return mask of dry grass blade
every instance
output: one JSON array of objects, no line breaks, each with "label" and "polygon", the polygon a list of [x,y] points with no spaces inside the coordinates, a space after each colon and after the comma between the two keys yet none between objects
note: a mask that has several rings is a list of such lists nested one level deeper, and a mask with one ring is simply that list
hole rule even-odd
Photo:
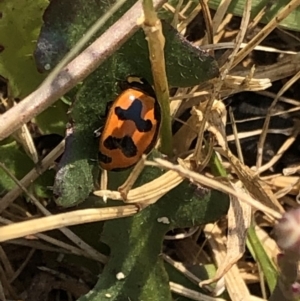
[{"label": "dry grass blade", "polygon": [[126,217],[135,214],[138,210],[136,206],[121,206],[119,207],[106,208],[96,209],[90,209],[78,210],[66,213],[59,214],[27,221],[16,223],[9,225],[1,227],[0,236],[0,242],[8,240],[35,234],[41,232],[47,231],[64,227],[86,223],[108,220],[109,219]]},{"label": "dry grass blade", "polygon": [[[288,150],[296,140],[300,132],[299,124],[297,125],[296,123],[294,131],[292,133],[282,145],[280,148],[270,161],[259,168],[256,173],[259,174],[270,169],[275,163],[279,161],[279,159],[283,156],[284,152]],[[264,133],[263,129],[262,131],[262,135]]]},{"label": "dry grass blade", "polygon": [[227,194],[230,194],[236,197],[240,200],[248,204],[254,208],[262,211],[276,219],[281,219],[281,214],[277,211],[268,207],[264,205],[260,202],[254,199],[250,196],[244,193],[240,192],[238,193],[230,187],[213,179],[208,178],[203,175],[199,174],[179,165],[175,165],[165,160],[159,159],[154,159],[161,167],[175,171],[180,175],[192,181],[200,184],[223,192]]},{"label": "dry grass blade", "polygon": [[[227,141],[234,141],[237,139],[242,139],[246,138],[253,137],[260,135],[262,131],[263,130],[259,129],[258,130],[243,132],[237,133],[237,136],[233,135],[228,135],[227,137]],[[293,132],[293,128],[288,128],[284,130],[278,129],[272,129],[268,130],[268,133],[273,134],[280,134],[288,136],[292,134]],[[251,119],[249,120],[258,120],[259,118]],[[241,161],[242,163],[242,160]]]},{"label": "dry grass blade", "polygon": [[[284,176],[280,175],[280,176],[265,180],[274,190],[278,189],[280,191],[276,192],[276,196],[279,198],[286,194],[287,193],[288,193],[292,195],[296,195],[300,192],[300,187],[299,183],[300,177],[298,176]],[[284,191],[284,193],[285,194],[281,195],[278,193]]]},{"label": "dry grass blade", "polygon": [[257,91],[264,90],[270,87],[271,87],[272,84],[269,78],[250,78],[248,82],[246,83],[245,84],[245,79],[248,75],[249,74],[245,74],[245,76],[231,75],[227,75],[225,79],[224,80],[224,85],[222,90],[220,91],[222,96],[226,96],[231,95],[238,92],[245,91]]},{"label": "dry grass blade", "polygon": [[170,257],[165,254],[162,254],[163,259],[171,265],[178,271],[183,274],[189,279],[193,282],[195,283],[199,283],[200,281],[200,279],[192,273],[180,262],[176,262]]},{"label": "dry grass blade", "polygon": [[[256,45],[253,50],[257,50],[266,52],[275,53],[285,54],[296,55],[297,53],[296,51],[284,50],[273,47],[266,46],[260,45]],[[233,42],[223,42],[221,43],[216,43],[212,44],[204,45],[201,46],[201,49],[207,50],[211,49],[218,50],[222,49],[235,48],[235,43]],[[240,49],[245,48],[247,45],[247,43],[241,43],[240,45]]]},{"label": "dry grass blade", "polygon": [[218,30],[221,23],[224,18],[224,17],[227,12],[229,6],[231,2],[231,0],[222,0],[220,3],[218,8],[214,16],[213,21],[213,34],[215,35],[220,30]]},{"label": "dry grass blade", "polygon": [[[38,235],[34,235],[34,239],[32,240],[24,238],[15,239],[7,241],[6,244],[20,246],[21,248],[24,247],[28,247],[33,249],[38,250],[56,253],[63,254],[72,254],[86,258],[92,259],[98,262],[102,262],[103,263],[107,262],[107,261],[104,255],[101,259],[100,259],[96,257],[92,257],[88,254],[81,250],[75,247],[74,246],[72,251],[68,249],[63,248],[56,246],[51,246],[46,243],[42,242],[42,238],[41,235],[43,234],[36,234]],[[36,240],[36,238],[40,239],[41,240]],[[68,246],[72,247],[71,245]]]},{"label": "dry grass blade", "polygon": [[239,178],[249,192],[251,194],[257,199],[261,201],[265,205],[278,211],[283,213],[284,210],[273,193],[271,189],[264,181],[260,180],[258,176],[256,176],[254,171],[253,171],[247,166],[241,163],[239,159],[234,156],[228,149],[226,155],[231,164]]},{"label": "dry grass blade", "polygon": [[[238,133],[237,127],[235,121],[234,115],[233,114],[232,109],[233,108],[229,107],[229,116],[232,127],[234,139],[237,150],[237,154],[240,161],[244,164],[244,160],[243,155],[239,138]],[[227,136],[227,141],[231,141],[230,140]]]},{"label": "dry grass blade", "polygon": [[174,9],[173,12],[174,16],[172,21],[171,24],[174,28],[176,28],[178,24],[180,19],[184,19],[183,15],[180,12],[180,10],[183,4],[183,0],[179,0],[177,4],[176,5],[175,11]]},{"label": "dry grass blade", "polygon": [[[21,128],[12,134],[13,138],[19,143],[22,145],[26,153],[32,160],[35,164],[38,162],[38,155],[31,135],[26,124],[24,124]],[[7,111],[11,108],[16,105],[16,103],[13,99],[9,98],[5,99],[0,96],[0,103],[5,109],[5,111]]]},{"label": "dry grass blade", "polygon": [[206,123],[208,119],[213,106],[215,101],[216,101],[214,97],[214,92],[212,95],[206,103],[205,109],[204,109],[202,114],[202,110],[195,110],[196,113],[199,117],[199,113],[198,115],[197,112],[201,113],[201,120],[198,131],[197,140],[197,141],[192,159],[195,163],[197,167],[200,162],[201,165],[204,158],[203,157],[202,150],[203,140],[203,136],[206,125]]},{"label": "dry grass blade", "polygon": [[[227,251],[223,260],[218,263],[218,269],[215,276],[211,281],[217,281],[227,273],[231,268],[243,255],[245,251],[245,246],[247,235],[247,230],[251,223],[252,215],[252,211],[249,205],[239,201],[236,197],[230,197],[230,207],[228,213],[228,231],[227,242],[226,247]],[[241,191],[241,188],[236,184],[232,184],[233,188],[238,191]]]},{"label": "dry grass blade", "polygon": [[[285,57],[286,58],[276,63],[269,66],[260,66],[256,67],[256,72],[255,74],[256,78],[264,78],[268,79],[272,82],[291,76],[292,76],[300,70],[300,53],[298,53],[298,54]],[[240,72],[237,72],[237,75],[241,75],[246,73],[248,71],[244,71]]]},{"label": "dry grass blade", "polygon": [[221,79],[217,88],[218,91],[220,91],[224,79],[233,66],[233,63],[239,50],[240,46],[242,43],[244,39],[248,26],[250,18],[252,0],[246,0],[245,7],[241,23],[240,30],[237,35],[235,41],[235,46],[231,54],[229,55],[228,60],[224,66],[222,66],[221,71]]},{"label": "dry grass blade", "polygon": [[271,2],[265,3],[267,4],[263,7],[262,8],[253,19],[249,25],[248,30],[248,32],[251,32],[256,27],[267,12],[269,11],[273,4],[273,2],[269,1]]},{"label": "dry grass blade", "polygon": [[[106,256],[103,255],[89,246],[90,247],[86,249],[84,241],[82,245],[80,245],[81,249],[74,246],[58,240],[42,233],[37,233],[35,237],[52,245],[56,247],[56,252],[69,253],[88,258],[92,259],[98,262],[105,263],[107,260]],[[20,240],[11,240],[7,243],[13,244],[30,247],[32,247],[43,250],[52,251],[53,253],[53,247],[49,247],[48,245],[44,246],[40,245],[41,244],[36,245],[34,241],[25,240],[19,239]],[[9,225],[13,223],[5,218],[0,217],[0,222],[5,225]]]},{"label": "dry grass blade", "polygon": [[208,5],[208,1],[206,0],[199,0],[200,3],[203,11],[203,15],[205,23],[207,38],[207,42],[204,43],[206,44],[213,44],[213,27],[211,14]]},{"label": "dry grass blade", "polygon": [[[238,300],[250,300],[250,294],[247,286],[241,276],[238,268],[236,265],[232,265],[231,267],[224,276],[226,286],[228,293],[233,301]],[[214,258],[218,266],[222,265],[226,259],[226,249],[225,242],[222,238],[222,234],[220,229],[215,225],[209,224],[205,226],[204,231],[214,255]],[[202,281],[201,284],[203,286],[209,284],[213,281],[212,280]]]},{"label": "dry grass blade", "polygon": [[[193,19],[198,15],[202,8],[200,4],[198,4],[193,10],[192,12],[188,14],[188,15],[177,27],[178,31],[182,33],[183,35],[183,32]],[[189,5],[186,5],[186,6],[181,12],[181,14],[184,14],[185,12],[189,7]],[[189,4],[191,4],[193,2],[189,1]]]},{"label": "dry grass blade", "polygon": [[[127,195],[126,203],[137,203],[144,206],[149,205],[154,203],[164,195],[183,181],[183,178],[175,172],[170,171],[156,179],[137,188],[130,190]],[[95,191],[94,194],[100,197],[103,197],[115,200],[124,200],[122,194],[116,191],[103,190]]]},{"label": "dry grass blade", "polygon": [[287,176],[292,175],[296,173],[299,173],[300,169],[300,164],[298,163],[296,164],[295,164],[286,168],[283,169],[283,175]]},{"label": "dry grass blade", "polygon": [[238,177],[246,188],[250,194],[270,208],[284,212],[282,207],[273,193],[271,189],[267,184],[260,180],[250,168],[244,164],[236,157],[232,154],[227,145],[227,141],[225,137],[225,133],[224,122],[225,121],[221,122],[222,116],[224,110],[220,107],[219,109],[216,109],[211,112],[211,117],[207,119],[209,119],[209,123],[208,130],[212,132],[215,136],[224,153]]},{"label": "dry grass blade", "polygon": [[[196,130],[199,124],[199,120],[196,115],[192,115],[174,135],[173,137],[174,141],[174,148],[178,154],[181,154],[185,152],[189,147],[197,135],[197,131]],[[181,137],[185,137],[184,141],[183,139],[182,141]]]},{"label": "dry grass blade", "polygon": [[192,300],[201,301],[225,301],[225,299],[220,298],[216,298],[205,295],[193,290],[187,288],[179,284],[173,282],[169,282],[170,287],[171,291],[177,294],[188,298]]}]

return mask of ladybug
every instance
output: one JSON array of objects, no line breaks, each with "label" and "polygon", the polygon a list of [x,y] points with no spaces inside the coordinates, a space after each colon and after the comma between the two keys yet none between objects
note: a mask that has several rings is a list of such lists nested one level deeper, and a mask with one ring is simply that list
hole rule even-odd
[{"label": "ladybug", "polygon": [[104,126],[101,132],[99,146],[99,163],[102,168],[109,171],[118,171],[126,169],[134,165],[139,161],[143,154],[148,154],[152,149],[157,141],[161,120],[161,110],[154,91],[150,84],[144,79],[139,77],[129,76],[126,80],[120,83],[122,91],[116,99],[112,102],[107,110],[107,118]]}]

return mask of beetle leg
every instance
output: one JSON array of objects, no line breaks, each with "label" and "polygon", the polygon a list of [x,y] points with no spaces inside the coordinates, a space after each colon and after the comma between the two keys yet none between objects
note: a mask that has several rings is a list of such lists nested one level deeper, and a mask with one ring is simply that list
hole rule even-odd
[{"label": "beetle leg", "polygon": [[103,126],[100,127],[93,132],[94,136],[94,138],[99,138],[100,137],[102,132]]}]

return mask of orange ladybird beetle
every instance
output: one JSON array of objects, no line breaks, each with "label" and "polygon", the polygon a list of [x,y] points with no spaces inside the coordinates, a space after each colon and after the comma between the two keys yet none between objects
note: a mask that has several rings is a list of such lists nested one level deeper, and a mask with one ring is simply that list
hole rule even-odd
[{"label": "orange ladybird beetle", "polygon": [[143,154],[148,154],[154,146],[157,140],[160,127],[161,117],[160,107],[153,89],[149,83],[145,79],[133,76],[129,76],[126,80],[120,84],[123,91],[112,103],[108,111],[106,122],[101,132],[99,147],[99,161],[102,168],[109,171],[118,171],[126,169],[134,165],[139,161]]}]

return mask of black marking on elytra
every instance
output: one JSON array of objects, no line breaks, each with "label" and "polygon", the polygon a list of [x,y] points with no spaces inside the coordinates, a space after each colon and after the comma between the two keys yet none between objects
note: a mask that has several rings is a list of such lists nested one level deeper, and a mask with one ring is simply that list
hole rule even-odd
[{"label": "black marking on elytra", "polygon": [[133,141],[131,137],[127,135],[125,135],[125,136],[121,138],[117,138],[112,136],[107,137],[104,141],[103,143],[104,147],[105,147],[110,150],[119,149],[121,150],[124,155],[125,156],[129,158],[137,155],[137,148]]},{"label": "black marking on elytra", "polygon": [[103,162],[104,164],[108,164],[112,162],[112,158],[100,152],[98,154],[99,161]]},{"label": "black marking on elytra", "polygon": [[123,109],[119,106],[115,108],[115,113],[121,121],[122,120],[130,120],[134,122],[136,127],[139,132],[149,132],[152,128],[152,123],[149,119],[145,120],[141,118],[141,114],[143,106],[141,100],[137,99],[134,99],[134,100],[128,109]]}]

